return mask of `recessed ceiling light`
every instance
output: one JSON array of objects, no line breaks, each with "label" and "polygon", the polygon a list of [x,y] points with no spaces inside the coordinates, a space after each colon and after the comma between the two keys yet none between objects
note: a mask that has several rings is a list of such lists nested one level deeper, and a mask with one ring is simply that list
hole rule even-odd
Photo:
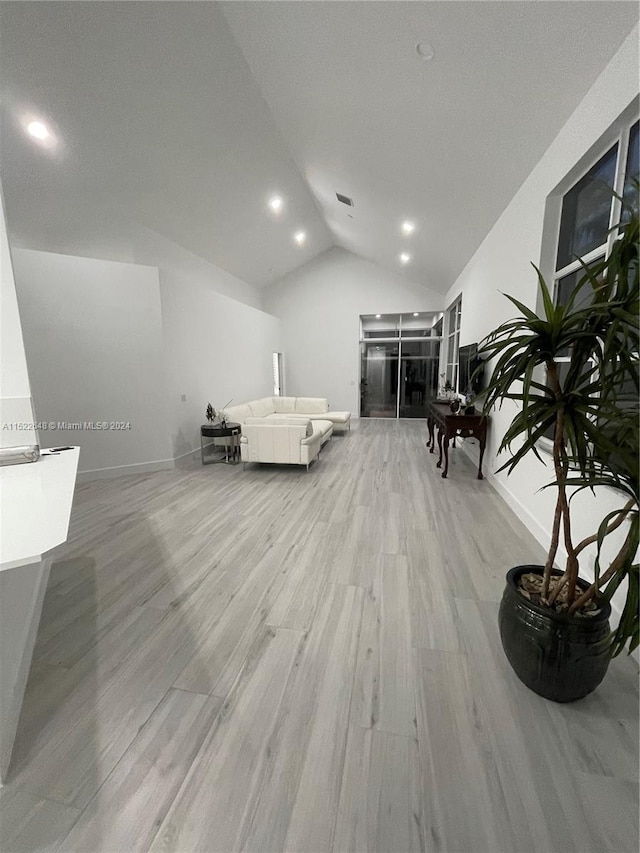
[{"label": "recessed ceiling light", "polygon": [[411,255],[408,253],[404,252],[399,255],[400,262],[404,265],[408,264],[411,260]]},{"label": "recessed ceiling light", "polygon": [[381,318],[381,314],[377,314],[375,315],[376,319],[380,319]]},{"label": "recessed ceiling light", "polygon": [[300,245],[304,244],[306,240],[306,232],[302,231],[299,231],[294,234],[294,239],[297,244]]},{"label": "recessed ceiling light", "polygon": [[416,51],[419,56],[425,60],[430,60],[434,58],[435,52],[433,47],[430,43],[426,42],[416,44]]},{"label": "recessed ceiling light", "polygon": [[418,312],[414,312],[413,315],[414,317],[418,317],[419,315],[419,313]]},{"label": "recessed ceiling light", "polygon": [[45,124],[40,121],[31,121],[27,126],[27,133],[34,138],[42,141],[47,139],[51,134]]},{"label": "recessed ceiling light", "polygon": [[402,223],[401,229],[402,227],[402,232],[406,235],[411,235],[415,229],[415,224],[411,221],[407,220]]},{"label": "recessed ceiling light", "polygon": [[268,204],[270,208],[274,213],[278,213],[282,210],[283,206],[283,201],[282,197],[276,195],[270,198]]}]

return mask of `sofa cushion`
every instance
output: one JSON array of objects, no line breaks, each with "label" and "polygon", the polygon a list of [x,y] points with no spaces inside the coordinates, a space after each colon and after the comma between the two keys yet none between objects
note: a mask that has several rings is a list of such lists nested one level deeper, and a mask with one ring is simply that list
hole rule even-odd
[{"label": "sofa cushion", "polygon": [[247,418],[252,416],[252,412],[250,406],[247,404],[242,404],[232,407],[228,407],[224,409],[225,416],[228,421],[243,424]]},{"label": "sofa cushion", "polygon": [[326,443],[330,438],[333,432],[333,424],[331,421],[316,419],[310,420],[314,436],[315,435],[320,433],[322,444]]},{"label": "sofa cushion", "polygon": [[266,417],[250,417],[245,420],[245,425],[253,426],[257,425],[272,426],[280,426],[305,427],[307,436],[311,436],[314,431],[311,420],[303,417],[287,416],[278,417],[280,416],[273,414]]},{"label": "sofa cushion", "polygon": [[329,409],[328,399],[324,398],[318,398],[296,397],[295,410],[297,413],[312,414],[326,413]]},{"label": "sofa cushion", "polygon": [[331,417],[330,418],[334,424],[349,424],[351,416],[351,412],[347,411],[333,411],[327,414]]},{"label": "sofa cushion", "polygon": [[273,397],[268,397],[253,401],[251,401],[247,404],[250,408],[253,417],[265,417],[270,414],[274,414]]},{"label": "sofa cushion", "polygon": [[295,408],[296,398],[283,396],[281,397],[277,396],[273,398],[274,413],[278,414],[285,413],[295,413]]}]

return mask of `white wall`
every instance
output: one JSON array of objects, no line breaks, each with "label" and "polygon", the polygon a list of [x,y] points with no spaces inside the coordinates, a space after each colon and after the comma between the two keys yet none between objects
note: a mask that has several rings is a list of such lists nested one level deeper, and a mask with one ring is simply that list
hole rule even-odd
[{"label": "white wall", "polygon": [[40,433],[41,445],[80,444],[80,472],[119,468],[118,473],[172,465],[170,435],[164,387],[160,287],[156,268],[27,250],[13,250],[15,275],[36,416],[39,421],[73,423],[96,422],[129,422],[130,430],[54,430]]},{"label": "white wall", "polygon": [[[462,292],[461,345],[478,341],[502,322],[515,315],[515,309],[500,293],[510,293],[534,309],[537,303],[537,279],[530,262],[540,265],[544,215],[547,197],[607,130],[638,94],[638,27],[624,43],[512,200],[447,295],[447,305]],[[554,499],[553,490],[538,491],[551,477],[551,470],[532,458],[523,462],[509,478],[500,473],[493,481],[544,546],[548,546]],[[575,540],[593,532],[608,509],[621,504],[613,492],[601,493],[595,500],[586,492],[575,501]],[[514,412],[508,405],[493,413],[485,466],[490,471],[505,459],[495,459],[496,448]],[[589,576],[592,564],[588,559],[584,575]]]},{"label": "white wall", "polygon": [[173,459],[199,448],[199,427],[208,401],[218,408],[231,399],[239,402],[272,393],[271,353],[280,348],[279,320],[260,310],[261,291],[196,256],[151,230],[139,228],[136,233],[136,265],[14,248],[17,288],[22,312],[27,354],[33,375],[35,411],[40,422],[130,421],[131,431],[43,431],[40,436],[43,446],[71,443],[81,444],[80,473],[117,474],[170,466]]},{"label": "white wall", "polygon": [[279,321],[262,311],[262,291],[147,228],[136,226],[132,229],[135,262],[158,266],[161,288],[163,331],[163,362],[173,457],[178,458],[200,447],[199,427],[205,420],[204,413],[209,400],[216,409],[233,397],[238,401],[248,400],[271,393],[271,358],[279,343]]},{"label": "white wall", "polygon": [[341,249],[330,250],[266,289],[263,299],[264,308],[279,317],[282,323],[282,339],[285,356],[285,394],[327,397],[333,410],[349,410],[356,416],[359,411],[359,318],[361,314],[441,311],[444,303],[442,293],[413,284],[402,277]]},{"label": "white wall", "polygon": [[14,276],[6,229],[1,184],[0,187],[0,443],[0,447],[12,447],[35,444],[38,438],[32,426],[16,429],[14,425],[19,424],[30,425],[33,421],[31,394],[24,345],[16,295]]},{"label": "white wall", "polygon": [[232,299],[259,309],[262,309],[262,294],[261,290],[187,250],[155,231],[138,225],[132,225],[133,243],[133,259],[135,263],[156,266],[161,270],[161,277],[166,273],[173,280],[182,279],[185,284],[190,283],[205,286],[208,291],[215,291]]},{"label": "white wall", "polygon": [[273,394],[272,367],[272,353],[280,348],[280,322],[276,317],[222,295],[214,289],[206,278],[187,277],[180,270],[163,268],[160,272],[166,386],[170,417],[173,456],[178,457],[200,447],[199,426],[206,421],[204,412],[209,401],[216,410],[232,400],[238,403]]}]

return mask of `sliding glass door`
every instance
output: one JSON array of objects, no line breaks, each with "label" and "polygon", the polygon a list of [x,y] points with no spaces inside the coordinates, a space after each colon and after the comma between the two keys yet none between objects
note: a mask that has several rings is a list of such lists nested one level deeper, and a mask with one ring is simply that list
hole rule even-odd
[{"label": "sliding glass door", "polygon": [[425,418],[427,413],[427,405],[428,401],[436,398],[438,383],[439,351],[440,345],[439,341],[401,341],[399,418]]},{"label": "sliding glass door", "polygon": [[399,346],[398,342],[363,342],[361,346],[361,417],[392,418],[397,417],[398,391],[398,366]]},{"label": "sliding glass door", "polygon": [[442,314],[416,312],[410,315],[366,315],[361,317],[361,351],[360,416],[375,418],[426,418],[428,401],[437,396],[441,325]]}]

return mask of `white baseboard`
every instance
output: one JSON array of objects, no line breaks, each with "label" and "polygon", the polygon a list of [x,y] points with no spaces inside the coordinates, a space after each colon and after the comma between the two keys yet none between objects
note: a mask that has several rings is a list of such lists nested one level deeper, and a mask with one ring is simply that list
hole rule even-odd
[{"label": "white baseboard", "polygon": [[77,477],[77,482],[86,482],[101,479],[105,479],[134,474],[147,473],[164,470],[169,470],[173,468],[175,463],[175,459],[168,459],[142,463],[138,463],[104,468],[79,471]]},{"label": "white baseboard", "polygon": [[[198,447],[180,454],[174,457],[173,461],[175,463],[182,459],[191,456],[200,455],[201,449],[198,445]],[[209,445],[205,445],[206,448]]]},{"label": "white baseboard", "polygon": [[521,501],[506,487],[502,481],[491,472],[483,474],[484,476],[501,497],[512,509],[516,508],[516,513],[534,537],[546,551],[549,547],[550,539],[550,534]]}]

